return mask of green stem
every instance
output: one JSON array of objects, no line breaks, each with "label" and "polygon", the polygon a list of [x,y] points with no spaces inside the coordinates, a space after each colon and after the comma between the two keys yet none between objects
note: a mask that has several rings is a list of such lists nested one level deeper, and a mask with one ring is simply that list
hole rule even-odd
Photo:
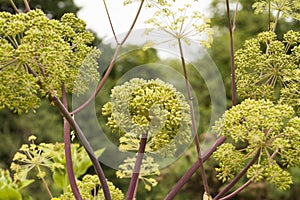
[{"label": "green stem", "polygon": [[275,33],[278,22],[280,14],[280,11],[278,11],[275,18],[273,27],[272,32],[274,32]]},{"label": "green stem", "polygon": [[23,0],[25,7],[25,13],[30,11],[31,10],[29,4],[28,0]]},{"label": "green stem", "polygon": [[[40,177],[47,192],[51,199],[53,198],[53,196],[45,180],[43,176]],[[39,174],[43,174],[42,173],[39,166],[37,166],[38,172]]]},{"label": "green stem", "polygon": [[15,4],[13,0],[9,0],[14,10],[17,14],[19,13],[18,9]]},{"label": "green stem", "polygon": [[19,45],[17,40],[16,39],[16,38],[9,36],[7,38],[11,43],[14,47],[16,49],[17,49]]},{"label": "green stem", "polygon": [[272,30],[271,29],[271,24],[270,26],[271,22],[271,0],[269,0],[268,3],[268,31]]},{"label": "green stem", "polygon": [[18,59],[14,59],[10,61],[1,66],[0,71],[12,64],[13,64],[18,61],[16,60]]},{"label": "green stem", "polygon": [[183,70],[184,71],[185,83],[188,95],[190,110],[191,117],[192,123],[192,127],[194,135],[194,141],[196,145],[198,156],[198,160],[201,173],[202,180],[204,185],[204,189],[205,191],[208,195],[210,194],[209,191],[208,183],[204,167],[202,158],[201,157],[201,151],[199,142],[199,138],[197,128],[193,105],[191,92],[189,82],[187,71],[186,63],[185,62],[184,55],[180,38],[178,38],[178,41],[181,58]]}]

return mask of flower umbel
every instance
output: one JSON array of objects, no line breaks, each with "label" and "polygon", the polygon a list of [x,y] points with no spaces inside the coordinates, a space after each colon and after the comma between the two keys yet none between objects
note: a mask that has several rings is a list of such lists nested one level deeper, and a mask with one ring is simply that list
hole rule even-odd
[{"label": "flower umbel", "polygon": [[93,81],[97,80],[99,75],[97,71],[98,66],[97,59],[101,52],[90,45],[94,39],[93,34],[85,30],[85,22],[75,17],[75,15],[68,13],[64,14],[60,21],[48,19],[45,13],[40,10],[32,10],[27,13],[22,13],[13,15],[6,12],[0,12],[0,108],[5,107],[19,113],[38,108],[41,95],[46,97],[61,96],[61,85],[65,85],[67,92],[72,92],[75,94],[83,94],[88,88],[89,84]]},{"label": "flower umbel", "polygon": [[154,26],[150,31],[156,29],[161,30],[172,36],[172,40],[177,40],[179,39],[189,44],[193,41],[201,44],[206,47],[210,47],[212,40],[212,30],[210,27],[210,20],[203,14],[195,10],[193,12],[191,4],[186,4],[180,8],[176,11],[171,10],[169,7],[165,7],[155,12],[154,17],[145,22]]},{"label": "flower umbel", "polygon": [[279,188],[284,190],[288,188],[292,182],[291,175],[284,169],[287,167],[299,166],[300,162],[299,156],[300,154],[300,118],[294,116],[294,112],[292,107],[285,105],[274,105],[271,101],[265,100],[253,100],[247,99],[238,105],[225,112],[222,118],[216,122],[214,129],[219,135],[224,135],[235,142],[234,144],[229,143],[225,143],[218,147],[217,151],[214,153],[214,157],[219,161],[219,168],[216,169],[218,173],[217,177],[224,181],[229,180],[235,176],[249,160],[253,159],[258,153],[258,157],[254,164],[249,169],[247,173],[248,178],[255,182],[265,179],[269,182],[274,184]]},{"label": "flower umbel", "polygon": [[[159,165],[155,163],[153,158],[148,156],[142,161],[141,169],[139,175],[139,179],[143,181],[146,190],[150,191],[152,187],[154,187],[159,183],[153,178],[151,178],[151,176],[160,175],[159,166]],[[132,172],[134,171],[134,167],[136,160],[136,158],[128,158],[123,161],[125,162],[119,166],[119,170],[116,173],[117,177],[120,178],[131,178],[132,176]]]},{"label": "flower umbel", "polygon": [[242,49],[238,50],[236,53],[236,61],[237,69],[236,73],[237,81],[237,88],[238,94],[245,98],[252,98],[256,99],[261,98],[277,101],[296,107],[300,105],[300,94],[299,90],[300,76],[300,70],[299,66],[300,62],[300,33],[292,30],[284,34],[283,41],[279,41],[276,37],[276,34],[272,32],[265,32],[261,33],[255,38],[246,41]]},{"label": "flower umbel", "polygon": [[127,82],[120,86],[116,86],[112,89],[111,96],[111,101],[104,105],[101,113],[109,118],[107,124],[112,130],[112,132],[119,134],[120,150],[125,151],[137,150],[141,135],[147,132],[148,136],[146,148],[146,152],[157,152],[162,153],[167,156],[172,156],[176,151],[176,144],[181,144],[188,143],[191,137],[190,126],[191,122],[190,121],[189,106],[185,100],[184,95],[179,92],[172,86],[158,79],[148,81],[136,78]]},{"label": "flower umbel", "polygon": [[[81,181],[78,180],[77,183],[78,186],[83,199],[89,200],[96,199],[105,199],[101,186],[100,182],[97,176],[98,175],[90,175],[88,174],[83,177]],[[107,180],[108,185],[111,195],[112,199],[117,200],[122,200],[124,199],[124,195],[120,189],[115,186],[112,182],[108,181]],[[58,198],[54,199],[61,200],[75,200],[74,196],[70,187],[68,187],[67,191]]]}]

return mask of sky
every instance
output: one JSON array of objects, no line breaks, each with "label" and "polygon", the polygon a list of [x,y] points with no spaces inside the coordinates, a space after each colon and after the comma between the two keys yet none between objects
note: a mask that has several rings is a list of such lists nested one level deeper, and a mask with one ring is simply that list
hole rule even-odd
[{"label": "sky", "polygon": [[[102,0],[73,0],[81,9],[78,13],[78,17],[84,20],[87,24],[87,28],[91,29],[96,32],[99,37],[106,39],[113,37],[113,36],[105,10],[105,8]],[[139,5],[138,3],[134,3],[130,5],[123,6],[123,0],[108,0],[107,3],[108,7],[112,20],[116,34],[120,34],[126,32],[130,26],[135,15],[137,11]],[[147,28],[147,25],[144,24],[144,21],[152,17],[153,15],[152,11],[144,7],[137,23],[135,26],[135,29]],[[205,12],[206,9],[211,1],[207,0],[199,0],[198,5],[201,12]],[[178,4],[188,2],[184,0],[178,0]]]}]

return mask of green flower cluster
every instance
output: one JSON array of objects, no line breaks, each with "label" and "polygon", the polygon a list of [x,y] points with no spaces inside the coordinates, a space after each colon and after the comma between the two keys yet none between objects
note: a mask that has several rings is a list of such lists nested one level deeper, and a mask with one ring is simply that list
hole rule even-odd
[{"label": "green flower cluster", "polygon": [[65,14],[60,21],[48,19],[46,15],[40,10],[33,10],[27,13],[22,13],[14,15],[6,12],[0,12],[0,107],[6,107],[19,113],[32,109],[36,109],[39,105],[39,95],[48,97],[61,95],[61,88],[64,83],[67,92],[73,92],[76,94],[82,94],[87,90],[90,82],[97,79],[99,75],[97,71],[98,64],[96,59],[100,56],[100,51],[88,45],[94,40],[93,34],[85,30],[85,22],[75,17],[75,14]]},{"label": "green flower cluster", "polygon": [[111,92],[111,101],[104,105],[102,109],[102,113],[104,116],[108,116],[107,126],[111,127],[112,132],[117,133],[121,136],[119,140],[120,144],[119,148],[123,151],[137,150],[139,146],[139,142],[143,133],[148,133],[146,152],[151,152],[155,151],[163,153],[167,156],[173,155],[176,151],[176,144],[181,144],[188,143],[192,137],[190,128],[191,124],[189,106],[185,99],[184,95],[176,90],[173,86],[158,79],[146,81],[147,80],[135,78],[119,86],[115,86]]},{"label": "green flower cluster", "polygon": [[[162,6],[171,6],[173,2],[177,1],[175,0],[147,0],[145,1],[147,6],[148,7],[150,7],[157,6],[155,7],[159,6],[157,7]],[[126,5],[131,4],[135,2],[139,2],[142,0],[124,0],[123,5]]]},{"label": "green flower cluster", "polygon": [[269,10],[269,5],[271,10],[272,11],[276,11],[284,17],[289,18],[287,17],[291,17],[299,21],[300,21],[300,2],[297,0],[270,0],[262,0],[255,2],[252,7],[254,8],[256,14],[264,12]]},{"label": "green flower cluster", "polygon": [[[141,166],[141,168],[139,174],[139,179],[142,180],[146,190],[150,191],[153,187],[157,186],[158,183],[156,179],[149,177],[150,176],[160,175],[159,166],[157,163],[155,163],[153,158],[148,156],[147,155],[146,159],[143,159]],[[126,158],[123,163],[119,166],[119,170],[115,173],[118,178],[131,178],[133,173],[135,164],[136,162],[136,158]]]},{"label": "green flower cluster", "polygon": [[[88,175],[90,174],[86,175],[82,178],[82,181],[77,181],[77,183],[78,187],[83,199],[86,200],[105,199],[103,191],[101,188],[101,185],[99,179],[97,175]],[[114,186],[112,182],[108,181],[107,181],[111,196],[113,200],[125,200],[124,195],[121,190]],[[52,200],[71,200],[75,199],[71,189],[72,188],[68,187],[68,190],[58,198],[52,198]]]},{"label": "green flower cluster", "polygon": [[[27,183],[27,185],[35,180],[31,179],[28,179],[29,172],[33,170],[38,178],[43,180],[47,174],[49,168],[53,174],[53,179],[57,186],[65,191],[69,185],[68,176],[66,169],[66,162],[64,148],[64,143],[45,143],[35,144],[36,136],[30,136],[28,140],[32,143],[28,144],[23,144],[20,149],[20,151],[15,154],[11,165],[11,169],[14,173],[14,179],[16,183]],[[76,160],[76,165],[73,166],[74,170],[75,176],[77,178],[85,174],[87,170],[92,164],[83,146],[81,146],[78,144],[71,144],[72,156],[72,160]],[[95,155],[98,157],[102,154],[104,150],[100,148],[100,150],[95,151]]]},{"label": "green flower cluster", "polygon": [[276,37],[275,33],[271,32],[262,32],[255,38],[246,41],[242,49],[238,50],[236,53],[236,62],[237,68],[236,72],[237,82],[237,90],[239,95],[245,98],[251,98],[258,99],[260,98],[267,99],[290,105],[298,109],[300,105],[300,93],[299,89],[300,79],[300,33],[292,30],[284,34],[283,41],[279,41]]},{"label": "green flower cluster", "polygon": [[174,12],[169,6],[162,8],[155,12],[154,17],[146,21],[147,24],[153,25],[153,28],[149,30],[149,32],[153,30],[161,30],[165,32],[171,36],[177,42],[179,39],[190,45],[191,41],[199,43],[205,47],[209,47],[213,40],[212,36],[213,32],[210,26],[210,19],[206,18],[205,15],[196,10],[192,10],[192,4],[185,4]]},{"label": "green flower cluster", "polygon": [[292,182],[291,176],[288,172],[284,170],[284,167],[290,167],[300,165],[300,117],[295,117],[293,108],[286,105],[274,105],[270,100],[253,100],[247,99],[247,100],[225,112],[222,118],[217,122],[213,129],[217,133],[233,140],[233,142],[242,142],[241,147],[237,148],[232,143],[224,143],[215,151],[214,156],[220,163],[217,169],[218,173],[218,178],[224,181],[229,180],[235,176],[242,169],[246,162],[253,158],[258,153],[259,155],[257,161],[248,171],[247,177],[254,181],[258,181],[264,178],[268,181],[274,184],[281,189],[287,189]]}]

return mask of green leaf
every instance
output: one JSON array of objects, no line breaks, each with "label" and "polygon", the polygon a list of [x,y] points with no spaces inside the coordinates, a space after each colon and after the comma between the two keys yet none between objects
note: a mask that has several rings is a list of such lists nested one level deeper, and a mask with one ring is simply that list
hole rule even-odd
[{"label": "green leaf", "polygon": [[98,158],[102,155],[105,150],[105,148],[101,148],[103,149],[99,149],[94,152],[96,157]]},{"label": "green leaf", "polygon": [[[91,165],[92,167],[92,163],[90,159],[83,148],[83,146],[80,150],[79,148],[77,154],[73,154],[73,159],[74,163],[73,168],[74,166],[75,177],[78,177],[84,174]],[[105,149],[104,148],[96,151],[95,152],[96,157],[98,157],[103,153]]]},{"label": "green leaf", "polygon": [[55,183],[59,188],[63,189],[65,184],[64,184],[66,173],[61,173],[61,171],[57,171],[57,170],[53,172],[53,179]]},{"label": "green leaf", "polygon": [[19,192],[16,190],[7,186],[3,187],[5,188],[0,189],[0,200],[22,200],[22,196],[21,196],[20,192]]},{"label": "green leaf", "polygon": [[21,189],[29,185],[35,181],[32,179],[24,179],[23,181],[22,179],[20,185],[18,185],[18,188]]}]

